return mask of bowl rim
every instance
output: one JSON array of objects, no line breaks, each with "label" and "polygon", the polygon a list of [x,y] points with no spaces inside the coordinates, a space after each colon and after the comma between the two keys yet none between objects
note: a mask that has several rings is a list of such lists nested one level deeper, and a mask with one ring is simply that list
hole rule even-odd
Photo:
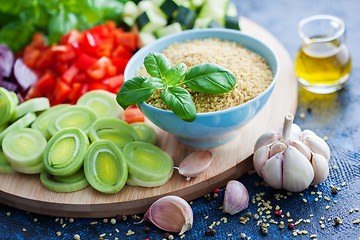
[{"label": "bowl rim", "polygon": [[[273,79],[270,85],[262,92],[258,95],[252,99],[244,103],[230,108],[212,112],[196,113],[196,117],[195,121],[200,117],[207,117],[212,115],[216,115],[224,113],[238,110],[244,108],[248,105],[267,94],[270,90],[270,94],[279,78],[280,68],[279,59],[277,55],[273,49],[268,45],[259,39],[237,30],[217,28],[207,28],[203,29],[195,29],[185,30],[179,33],[169,35],[158,39],[146,46],[137,51],[130,60],[127,65],[124,72],[124,77],[127,75],[128,67],[135,61],[136,57],[140,55],[144,52],[148,52],[154,45],[158,45],[164,42],[168,41],[168,39],[174,39],[176,43],[176,37],[180,35],[191,35],[195,33],[202,32],[214,32],[235,34],[241,36],[249,38],[254,41],[268,49],[272,54],[274,58],[276,67],[276,72],[273,72]],[[176,115],[171,111],[158,108],[144,102],[142,102],[137,105],[141,105],[147,108],[156,110],[162,113]],[[217,37],[221,40],[225,40],[227,39],[221,39],[221,37]],[[125,82],[128,79],[124,79]],[[231,40],[226,40],[233,42]],[[178,42],[183,42],[182,40]],[[245,47],[249,49],[246,45]],[[257,51],[256,53],[260,55]],[[250,50],[254,52],[256,51]]]}]

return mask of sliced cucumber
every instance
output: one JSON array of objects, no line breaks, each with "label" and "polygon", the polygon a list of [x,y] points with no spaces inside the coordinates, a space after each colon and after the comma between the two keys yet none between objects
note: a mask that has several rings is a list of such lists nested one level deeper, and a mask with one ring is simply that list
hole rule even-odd
[{"label": "sliced cucumber", "polygon": [[156,184],[162,184],[166,183],[162,180],[170,179],[173,171],[173,161],[171,157],[165,152],[159,148],[151,144],[143,142],[132,142],[127,144],[123,150],[123,153],[127,161],[129,174],[132,180],[137,179],[140,181],[131,181],[130,179],[130,184],[135,183],[140,186],[147,187],[151,187],[160,186]]},{"label": "sliced cucumber", "polygon": [[170,19],[175,11],[178,10],[179,6],[177,3],[172,0],[167,0],[163,1],[163,3],[159,5],[161,10],[162,10],[167,17],[169,19]]},{"label": "sliced cucumber", "polygon": [[28,113],[33,112],[38,112],[46,110],[50,108],[50,103],[47,97],[40,97],[40,98],[36,98],[28,100],[15,107],[14,112],[10,120],[12,122],[23,116]]},{"label": "sliced cucumber", "polygon": [[98,118],[105,117],[107,117],[122,118],[123,114],[123,110],[117,102],[116,99],[116,95],[107,91],[103,90],[93,90],[95,91],[90,91],[86,93],[78,99],[77,104],[77,105],[86,106],[93,110],[96,114]]},{"label": "sliced cucumber", "polygon": [[45,149],[46,143],[47,143],[45,137],[37,130],[29,128],[24,128],[20,129],[17,129],[7,134],[3,140],[2,147],[7,159],[12,165],[15,169],[18,168],[24,168],[33,166],[38,164],[42,162],[42,155]]},{"label": "sliced cucumber", "polygon": [[175,13],[174,21],[180,23],[183,28],[188,29],[193,28],[195,20],[197,16],[196,12],[192,9],[184,7],[185,6],[180,6],[176,14]]},{"label": "sliced cucumber", "polygon": [[0,88],[0,126],[8,123],[12,116],[15,108],[18,103],[18,99],[16,98],[17,99],[14,98],[12,93],[6,89],[1,87]]},{"label": "sliced cucumber", "polygon": [[84,162],[84,170],[86,178],[92,187],[101,192],[109,194],[116,193],[122,189],[126,182],[128,175],[128,169],[126,161],[124,157],[119,149],[116,145],[111,142],[107,140],[98,140],[90,145],[85,157]]},{"label": "sliced cucumber", "polygon": [[57,115],[56,115],[50,120],[48,128],[51,135],[56,134],[59,130],[71,127],[75,127],[81,129],[86,135],[90,128],[97,118],[96,113],[88,107],[84,106],[75,105],[71,105],[63,108],[59,110]]},{"label": "sliced cucumber", "polygon": [[57,117],[58,115],[59,110],[65,107],[70,106],[69,104],[58,104],[60,105],[56,105],[41,113],[32,124],[31,127],[31,128],[39,130],[45,137],[48,141],[50,139],[51,135],[48,129],[51,119],[55,116]]},{"label": "sliced cucumber", "polygon": [[16,130],[17,129],[28,127],[36,118],[36,115],[33,113],[27,113],[27,114],[13,123],[0,133],[0,144],[1,144],[5,136],[12,131]]},{"label": "sliced cucumber", "polygon": [[[67,182],[53,181],[51,174],[45,171],[42,171],[40,175],[40,179],[42,183],[43,186],[48,189],[55,192],[72,192],[80,190],[88,186],[89,184],[86,179],[84,174],[82,173],[83,177],[79,179],[72,179],[72,175],[67,177],[67,179],[71,179],[73,180],[68,180]],[[81,168],[78,172],[83,170]],[[75,176],[78,173],[74,173]]]},{"label": "sliced cucumber", "polygon": [[45,167],[46,171],[53,175],[67,176],[71,175],[77,171],[82,167],[85,154],[89,145],[89,141],[87,136],[85,134],[81,129],[72,127],[60,130],[52,137],[46,146],[43,156],[43,160]]},{"label": "sliced cucumber", "polygon": [[11,165],[6,158],[6,157],[1,148],[0,149],[0,173],[3,174],[7,173],[11,173],[15,172],[15,170]]},{"label": "sliced cucumber", "polygon": [[158,38],[169,35],[177,33],[182,32],[182,28],[180,24],[181,23],[176,22],[161,28],[157,30],[156,30],[155,34],[157,38]]},{"label": "sliced cucumber", "polygon": [[130,125],[136,132],[138,136],[138,141],[147,142],[151,144],[155,144],[157,141],[157,136],[155,131],[152,127],[145,123],[139,122],[135,123],[130,124]]}]

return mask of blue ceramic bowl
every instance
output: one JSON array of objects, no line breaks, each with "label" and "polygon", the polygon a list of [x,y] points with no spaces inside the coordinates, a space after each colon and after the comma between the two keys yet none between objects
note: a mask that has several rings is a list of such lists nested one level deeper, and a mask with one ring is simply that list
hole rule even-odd
[{"label": "blue ceramic bowl", "polygon": [[179,118],[172,112],[156,108],[146,103],[140,103],[138,106],[147,118],[156,125],[162,129],[174,135],[178,141],[190,146],[202,148],[207,148],[216,146],[224,143],[232,139],[235,135],[237,130],[243,126],[253,118],[260,110],[269,98],[277,81],[279,73],[279,64],[278,59],[274,52],[264,43],[256,39],[238,31],[223,29],[200,29],[198,30],[189,30],[161,38],[149,45],[140,49],[131,59],[127,65],[124,74],[125,81],[135,76],[137,69],[143,65],[143,60],[149,52],[160,52],[168,46],[176,42],[182,42],[187,40],[211,38],[218,38],[224,40],[233,41],[240,44],[257,53],[266,59],[273,73],[274,79],[268,88],[262,93],[255,98],[241,105],[228,109],[214,112],[204,113],[198,113],[195,121],[190,123],[184,121]]}]

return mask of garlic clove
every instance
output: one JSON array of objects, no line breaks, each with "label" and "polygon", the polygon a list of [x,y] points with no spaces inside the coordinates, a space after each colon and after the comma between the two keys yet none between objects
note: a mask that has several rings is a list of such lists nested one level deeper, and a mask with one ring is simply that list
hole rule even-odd
[{"label": "garlic clove", "polygon": [[233,215],[247,208],[249,201],[249,195],[247,190],[245,186],[240,182],[235,180],[232,180],[227,183],[224,196],[223,206],[224,212],[228,213],[232,215]]},{"label": "garlic clove", "polygon": [[307,188],[311,183],[314,177],[314,171],[312,166],[309,160],[298,150],[294,146],[290,146],[284,151],[283,172],[283,188],[289,191],[294,192],[299,192]]},{"label": "garlic clove", "polygon": [[257,140],[255,144],[254,151],[255,152],[261,147],[272,143],[280,140],[281,139],[281,135],[278,132],[274,131],[270,131],[261,135]]},{"label": "garlic clove", "polygon": [[308,129],[306,129],[301,133],[300,137],[305,138],[303,137],[310,136],[317,136],[314,132]]},{"label": "garlic clove", "polygon": [[330,158],[330,149],[326,142],[321,138],[315,135],[304,135],[306,136],[302,138],[302,140],[310,149],[313,153],[316,153],[321,155],[327,160],[331,159]]},{"label": "garlic clove", "polygon": [[270,149],[270,154],[269,156],[270,158],[276,154],[285,150],[286,149],[286,145],[284,143],[280,142],[277,142],[273,144]]},{"label": "garlic clove", "polygon": [[291,129],[291,134],[290,132],[291,137],[298,139],[300,136],[302,132],[300,127],[296,124],[293,123]]},{"label": "garlic clove", "polygon": [[319,154],[313,153],[312,158],[312,166],[314,170],[314,178],[312,182],[312,184],[318,184],[322,182],[328,177],[329,173],[329,169],[328,160],[326,160],[323,156]]},{"label": "garlic clove", "polygon": [[193,222],[193,213],[191,208],[189,204],[183,199],[179,197],[175,196],[166,196],[154,202],[150,207],[146,213],[144,219],[146,219],[153,223],[153,224],[164,231],[180,233],[178,234],[180,235],[192,228]]},{"label": "garlic clove", "polygon": [[283,185],[282,174],[282,165],[283,159],[284,157],[282,152],[276,154],[267,161],[264,166],[262,172],[264,181],[270,186],[276,189],[281,189]]},{"label": "garlic clove", "polygon": [[196,177],[198,176],[206,170],[210,165],[212,161],[213,157],[211,152],[207,150],[198,150],[191,153],[187,156],[184,159],[180,164],[178,168],[179,174],[180,174],[189,178],[192,177]]},{"label": "garlic clove", "polygon": [[262,169],[266,162],[269,158],[270,151],[270,147],[266,145],[261,147],[254,153],[253,159],[253,163],[254,167],[257,172],[259,176],[262,176]]},{"label": "garlic clove", "polygon": [[289,144],[294,147],[298,150],[310,161],[312,156],[311,153],[311,152],[308,146],[303,143],[304,142],[298,141],[290,140]]}]

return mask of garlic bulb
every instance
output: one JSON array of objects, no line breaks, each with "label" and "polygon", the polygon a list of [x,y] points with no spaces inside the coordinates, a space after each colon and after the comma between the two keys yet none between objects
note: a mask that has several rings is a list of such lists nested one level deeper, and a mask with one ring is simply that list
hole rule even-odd
[{"label": "garlic bulb", "polygon": [[178,169],[179,173],[180,174],[188,178],[185,179],[189,181],[191,177],[196,177],[198,176],[206,170],[210,165],[212,161],[212,154],[210,151],[206,150],[198,150],[191,153],[187,156],[184,159],[180,164],[179,167],[175,167],[175,169]]},{"label": "garlic bulb", "polygon": [[249,201],[249,195],[247,190],[245,186],[240,182],[235,180],[232,180],[227,183],[225,191],[224,199],[223,204],[224,212],[226,212],[232,215],[233,215],[247,208]]},{"label": "garlic bulb", "polygon": [[289,191],[295,192],[299,192],[305,189],[311,184],[318,184],[325,180],[329,173],[329,169],[328,162],[330,158],[330,150],[326,142],[312,131],[308,130],[301,131],[300,127],[293,123],[293,115],[287,113],[281,133],[273,131],[269,131],[258,138],[254,148],[255,152],[253,158],[254,167],[259,176],[263,177],[266,183],[272,187],[278,189],[283,188]]},{"label": "garlic bulb", "polygon": [[165,231],[172,232],[177,232],[181,235],[192,227],[193,221],[193,213],[191,208],[189,204],[183,199],[179,197],[175,196],[166,196],[154,202],[147,211],[143,220],[146,219],[152,222],[156,226],[161,229]]}]

